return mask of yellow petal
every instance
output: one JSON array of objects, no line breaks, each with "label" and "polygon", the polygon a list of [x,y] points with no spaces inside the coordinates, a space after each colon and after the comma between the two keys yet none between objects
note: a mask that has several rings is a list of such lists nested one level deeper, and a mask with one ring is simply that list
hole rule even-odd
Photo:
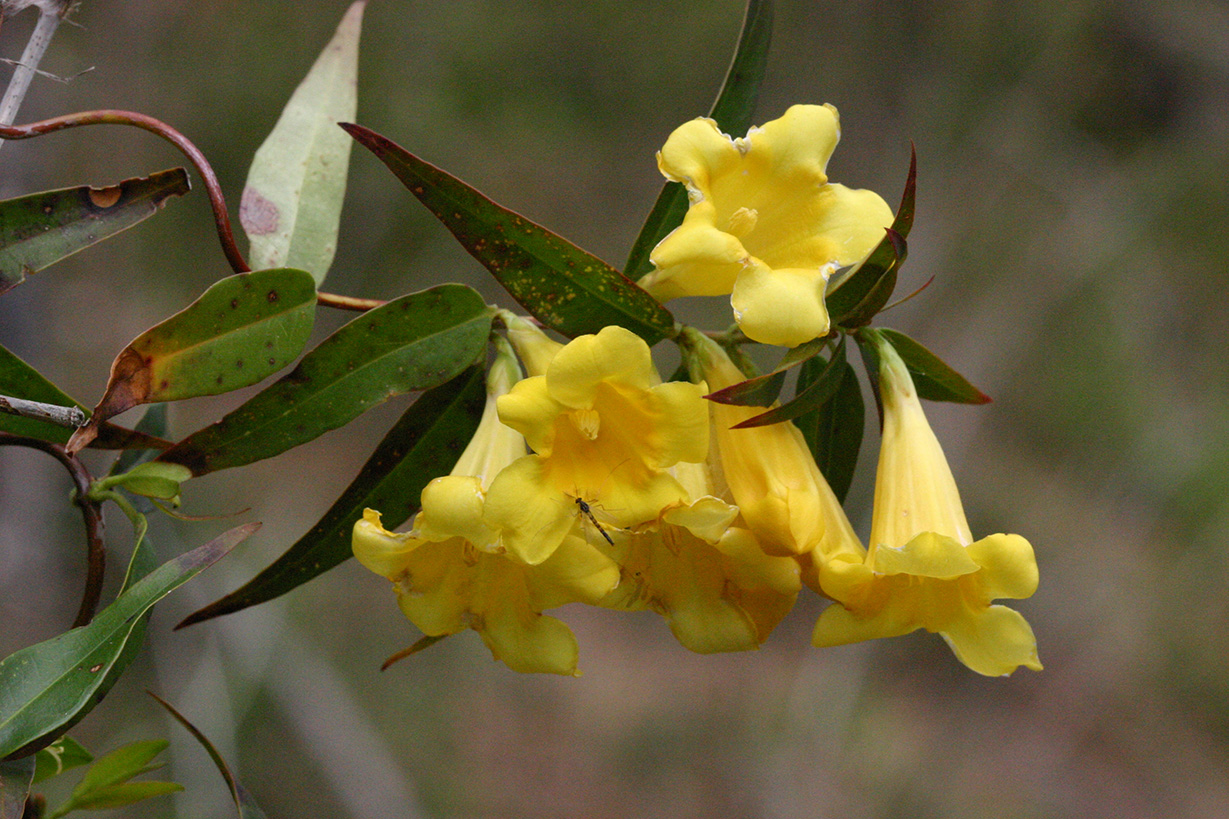
[{"label": "yellow petal", "polygon": [[421,496],[422,512],[415,524],[415,533],[424,540],[440,541],[459,536],[485,551],[495,551],[499,533],[483,522],[484,495],[480,478],[450,475],[434,479],[424,489]]},{"label": "yellow petal", "polygon": [[736,322],[748,337],[765,344],[793,347],[828,334],[829,318],[824,299],[824,292],[830,267],[808,269],[796,268],[771,268],[757,262],[746,267],[734,287],[731,300]]},{"label": "yellow petal", "polygon": [[423,542],[409,533],[395,533],[387,531],[382,527],[380,513],[371,509],[366,509],[362,520],[356,521],[352,534],[352,548],[356,557],[362,565],[377,574],[393,580],[404,571],[408,557]]},{"label": "yellow petal", "polygon": [[[553,608],[573,602],[595,604],[618,585],[621,570],[614,561],[586,539],[572,533],[567,536],[556,551],[545,561],[526,576],[532,604],[538,610]],[[574,529],[583,527],[583,520]]]},{"label": "yellow petal", "polygon": [[866,640],[899,636],[915,630],[921,626],[907,612],[898,607],[889,606],[873,617],[859,617],[838,603],[832,603],[822,612],[812,633],[812,645],[819,647],[842,645]]},{"label": "yellow petal", "polygon": [[516,671],[524,673],[551,673],[578,677],[577,665],[579,649],[576,639],[570,628],[560,621],[522,606],[507,604],[487,611],[479,633],[494,656]]},{"label": "yellow petal", "polygon": [[899,548],[890,548],[879,546],[868,561],[875,572],[884,575],[898,575],[902,574],[930,578],[951,578],[976,572],[982,567],[967,554],[965,548],[953,538],[926,531]]},{"label": "yellow petal", "polygon": [[1032,547],[1026,539],[1018,535],[1006,534],[995,534],[982,539],[970,545],[967,550],[969,556],[984,568],[979,580],[987,601],[1002,598],[1024,599],[1031,596],[1038,587],[1039,573]]},{"label": "yellow petal", "polygon": [[989,676],[1003,676],[1011,674],[1017,667],[1024,666],[1038,672],[1043,669],[1038,657],[1035,635],[1023,616],[1008,607],[995,605],[973,616],[959,618],[941,633],[959,660],[975,672]]},{"label": "yellow petal", "polygon": [[545,461],[533,454],[520,459],[505,469],[496,477],[487,493],[483,512],[486,524],[500,530],[504,547],[519,559],[531,565],[539,564],[552,554],[572,527],[574,512],[573,502],[547,478]]},{"label": "yellow petal", "polygon": [[522,434],[533,452],[545,456],[550,454],[554,444],[555,420],[565,408],[552,397],[548,389],[545,376],[533,376],[517,382],[510,391],[496,400],[499,419],[502,423]]},{"label": "yellow petal", "polygon": [[575,408],[594,408],[597,386],[605,381],[629,390],[647,390],[659,381],[654,368],[648,346],[639,336],[619,326],[607,326],[596,335],[583,335],[574,339],[556,354],[547,370],[547,383],[551,396],[564,406]]}]

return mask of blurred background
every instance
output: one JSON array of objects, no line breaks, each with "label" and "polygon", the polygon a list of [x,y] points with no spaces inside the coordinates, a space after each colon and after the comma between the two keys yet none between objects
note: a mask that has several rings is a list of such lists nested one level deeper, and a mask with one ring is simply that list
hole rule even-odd
[{"label": "blurred background", "polygon": [[[227,816],[225,788],[202,750],[142,693],[146,687],[169,699],[216,741],[270,816],[403,817],[1157,817],[1229,817],[1229,404],[1229,285],[1229,6],[1207,1],[956,2],[782,1],[757,123],[779,116],[790,104],[832,102],[842,113],[843,139],[829,167],[831,179],[899,201],[913,141],[919,156],[917,218],[898,294],[934,284],[881,319],[926,343],[995,399],[985,407],[928,405],[977,533],[1020,532],[1034,544],[1043,579],[1037,595],[1015,604],[1036,630],[1045,671],[987,680],[963,668],[935,634],[819,651],[808,644],[821,603],[808,594],[759,652],[732,656],[689,655],[657,617],[562,609],[581,642],[581,679],[519,676],[497,663],[471,632],[379,673],[381,661],[419,636],[398,612],[386,582],[350,562],[274,603],[172,633],[181,617],[242,584],[311,528],[409,401],[401,398],[283,457],[188,483],[184,512],[236,518],[155,528],[163,560],[242,520],[264,520],[261,533],[156,608],[147,653],[74,734],[97,754],[134,739],[170,737],[168,777],[188,790],[114,815],[191,818]],[[676,125],[707,112],[734,49],[743,10],[740,0],[423,2],[373,0],[364,19],[358,120],[619,267],[661,185],[652,155]],[[234,215],[251,156],[343,14],[346,2],[84,0],[41,66],[70,83],[37,78],[18,121],[101,107],[135,109],[170,123],[196,142],[215,166]],[[127,342],[227,273],[200,185],[151,220],[44,272],[0,298],[0,341],[89,406],[101,395],[111,359]],[[65,502],[68,479],[46,455],[0,448],[0,654],[51,636],[71,623],[83,574],[79,517]],[[514,304],[374,157],[355,148],[338,254],[326,290],[383,299],[446,281],[466,281],[506,307]],[[2,146],[0,197],[84,183],[103,185],[184,163],[166,143],[135,129],[92,127]],[[172,432],[178,438],[234,408],[250,392],[175,405]],[[873,429],[847,508],[861,535],[867,535],[875,449]],[[4,21],[0,57],[17,59],[35,19],[32,11]],[[713,328],[730,320],[720,301],[680,313]],[[131,547],[126,521],[109,519],[116,568]],[[317,338],[351,317],[324,316]]]}]

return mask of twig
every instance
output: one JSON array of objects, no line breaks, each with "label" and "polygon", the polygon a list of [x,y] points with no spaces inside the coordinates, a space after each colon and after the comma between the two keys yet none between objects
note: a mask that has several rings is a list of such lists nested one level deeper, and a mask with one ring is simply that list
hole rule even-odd
[{"label": "twig", "polygon": [[336,308],[363,312],[380,307],[388,302],[376,299],[366,299],[339,295],[325,292],[317,292],[317,304]]},{"label": "twig", "polygon": [[100,599],[105,571],[105,550],[102,537],[103,522],[100,504],[88,498],[92,477],[84,465],[74,456],[68,455],[63,446],[51,442],[0,432],[0,446],[23,446],[40,450],[55,457],[71,475],[76,488],[73,501],[82,509],[87,541],[87,574],[82,599],[72,627],[86,626],[92,619]]},{"label": "twig", "polygon": [[[41,61],[61,20],[69,12],[68,0],[45,0],[34,4],[39,6],[40,16],[0,102],[0,124],[5,125],[12,123]],[[16,11],[31,4],[22,2],[12,3],[6,2],[0,14],[1,19],[4,12]]]},{"label": "twig", "polygon": [[79,408],[42,403],[8,396],[0,395],[0,412],[53,423],[61,426],[74,429],[84,424],[87,419],[86,413]]},{"label": "twig", "polygon": [[224,197],[215,173],[201,151],[182,134],[170,126],[156,119],[140,113],[120,110],[103,109],[65,115],[29,124],[12,126],[0,125],[0,138],[24,139],[79,126],[106,124],[126,125],[143,129],[159,136],[175,145],[192,163],[202,178],[213,212],[218,236],[226,257],[234,272],[249,272],[250,268],[236,244]]}]

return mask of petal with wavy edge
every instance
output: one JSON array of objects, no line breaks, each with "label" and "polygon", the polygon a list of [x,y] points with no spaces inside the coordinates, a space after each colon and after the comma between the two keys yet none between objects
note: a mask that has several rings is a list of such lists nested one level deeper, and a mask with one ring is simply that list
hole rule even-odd
[{"label": "petal with wavy edge", "polygon": [[440,541],[455,537],[459,537],[475,545],[478,549],[489,552],[497,551],[498,532],[483,522],[484,495],[479,477],[449,475],[434,479],[424,489],[421,496],[422,512],[416,521],[415,533],[424,540]]},{"label": "petal with wavy edge", "polygon": [[617,586],[620,578],[619,566],[609,557],[574,532],[584,524],[578,521],[572,532],[563,541],[552,556],[526,575],[532,607],[542,610],[576,602],[594,604]]},{"label": "petal with wavy edge", "polygon": [[544,460],[538,456],[525,456],[502,470],[492,483],[487,493],[484,508],[484,519],[487,524],[501,531],[503,545],[509,552],[530,565],[536,565],[547,559],[557,548],[572,527],[575,512],[572,499],[555,487],[548,477]]},{"label": "petal with wavy edge", "polygon": [[942,635],[960,661],[975,672],[988,676],[1007,676],[1021,665],[1036,671],[1042,670],[1037,651],[1036,640],[1031,628],[1023,616],[1008,607],[994,605],[981,612],[957,619],[943,631]]},{"label": "petal with wavy edge", "polygon": [[735,319],[747,337],[765,344],[793,347],[825,335],[829,328],[829,318],[824,299],[824,291],[831,268],[817,269],[792,268],[774,269],[755,261],[746,268],[736,281],[731,298]]},{"label": "petal with wavy edge", "polygon": [[979,580],[987,601],[1002,598],[1024,599],[1036,592],[1039,581],[1039,573],[1032,547],[1026,539],[1018,535],[1001,533],[988,536],[970,545],[967,549],[969,556],[984,568]]},{"label": "petal with wavy edge", "polygon": [[722,133],[714,120],[707,118],[698,118],[685,123],[674,130],[657,156],[658,167],[662,174],[673,181],[680,182],[687,186],[693,202],[709,188],[711,178],[735,167],[741,160],[742,154],[728,135]]},{"label": "petal with wavy edge", "polygon": [[539,455],[549,455],[553,449],[555,434],[555,420],[565,408],[549,394],[545,376],[532,376],[516,383],[508,393],[497,398],[497,408],[500,421],[523,435],[530,448]]},{"label": "petal with wavy edge", "polygon": [[598,384],[608,383],[631,390],[646,391],[660,381],[656,374],[647,344],[633,333],[619,326],[608,326],[595,335],[583,335],[574,339],[555,355],[546,371],[547,384],[551,397],[563,405],[572,408],[594,408]]},{"label": "petal with wavy edge", "polygon": [[714,545],[719,543],[739,513],[739,508],[714,497],[709,496],[699,498],[687,505],[679,506],[666,510],[662,517],[663,521],[668,524],[685,528],[694,536]]},{"label": "petal with wavy edge", "polygon": [[534,611],[526,606],[508,602],[485,613],[480,635],[496,659],[501,660],[513,670],[524,673],[551,673],[569,676],[580,676],[577,667],[579,648],[576,638],[568,626],[555,618]]},{"label": "petal with wavy edge", "polygon": [[838,603],[833,603],[823,610],[812,633],[812,645],[819,647],[842,645],[866,640],[898,636],[912,632],[922,626],[902,607],[886,606],[877,615],[870,617],[858,617]]},{"label": "petal with wavy edge", "polygon": [[947,579],[976,572],[982,567],[967,553],[965,548],[954,538],[932,532],[925,532],[918,535],[900,548],[893,548],[880,546],[875,549],[870,562],[874,572],[883,575],[911,575],[917,577]]},{"label": "petal with wavy edge", "polygon": [[409,556],[424,542],[410,533],[392,533],[382,527],[380,513],[371,509],[366,509],[363,518],[355,523],[352,535],[352,550],[361,564],[373,572],[388,579],[394,579],[403,572]]}]

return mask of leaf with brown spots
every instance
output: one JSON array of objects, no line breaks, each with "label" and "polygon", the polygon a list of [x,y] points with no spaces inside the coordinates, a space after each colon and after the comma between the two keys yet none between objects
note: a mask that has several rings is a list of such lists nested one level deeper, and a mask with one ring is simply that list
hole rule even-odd
[{"label": "leaf with brown spots", "polygon": [[188,193],[190,186],[185,169],[178,168],[159,172],[143,178],[128,179],[110,187],[96,188],[85,186],[42,192],[0,202],[0,294],[21,282],[28,276],[58,261],[136,224],[153,215],[169,197]]},{"label": "leaf with brown spots", "polygon": [[113,362],[108,385],[89,422],[72,435],[67,448],[74,453],[94,439],[99,423],[139,404],[223,393],[256,383],[290,363],[302,350],[312,329],[316,300],[314,279],[305,271],[287,268],[233,275],[214,284],[193,304],[145,332],[127,346]]},{"label": "leaf with brown spots", "polygon": [[378,157],[406,186],[434,214],[470,254],[483,264],[520,304],[546,326],[570,337],[597,332],[607,325],[620,325],[640,336],[650,345],[675,333],[672,314],[645,291],[608,264],[543,227],[499,205],[459,179],[422,160],[381,135],[357,125],[342,123],[343,128]]},{"label": "leaf with brown spots", "polygon": [[185,465],[197,476],[275,456],[345,424],[395,395],[439,386],[473,364],[485,353],[494,313],[475,290],[458,284],[446,284],[402,297],[363,314],[346,324],[305,356],[295,369],[217,422],[195,433],[161,455],[158,460]]}]

